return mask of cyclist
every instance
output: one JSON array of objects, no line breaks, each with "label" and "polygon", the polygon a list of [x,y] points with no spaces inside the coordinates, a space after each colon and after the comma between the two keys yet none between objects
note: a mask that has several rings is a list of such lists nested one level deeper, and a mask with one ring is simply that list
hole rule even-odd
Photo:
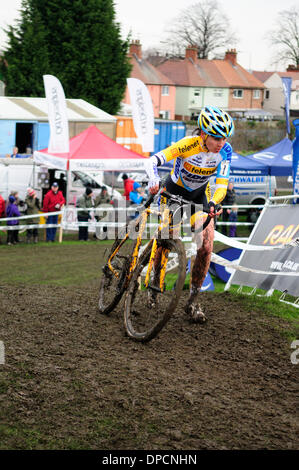
[{"label": "cyclist", "polygon": [[[198,127],[191,136],[186,137],[174,144],[150,157],[147,172],[149,179],[149,190],[151,194],[156,194],[159,190],[160,180],[157,168],[169,161],[174,161],[172,170],[166,181],[165,187],[168,192],[175,195],[179,195],[186,199],[195,203],[209,206],[209,214],[212,220],[202,233],[196,236],[197,246],[197,253],[192,270],[190,292],[185,310],[191,317],[192,321],[202,323],[207,320],[197,300],[200,290],[208,271],[212,252],[214,236],[214,218],[221,213],[219,205],[226,195],[229,177],[232,148],[227,139],[234,134],[234,124],[228,113],[216,107],[206,106],[200,113],[198,119]],[[202,213],[198,212],[192,215],[190,222],[192,227],[197,227],[198,223],[202,223]],[[209,182],[212,175],[216,175],[216,187],[212,198]]]}]

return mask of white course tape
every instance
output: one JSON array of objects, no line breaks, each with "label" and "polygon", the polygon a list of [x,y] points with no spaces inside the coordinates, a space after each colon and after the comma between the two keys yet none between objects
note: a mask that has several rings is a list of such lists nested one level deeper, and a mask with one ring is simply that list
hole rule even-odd
[{"label": "white course tape", "polygon": [[250,251],[265,251],[277,249],[283,249],[291,247],[299,247],[299,238],[292,240],[288,243],[275,246],[266,246],[246,244],[235,240],[222,234],[217,231],[215,231],[215,241],[218,241],[230,246],[243,250]]},{"label": "white course tape", "polygon": [[[299,272],[277,272],[263,271],[245,267],[240,265],[236,265],[227,260],[220,256],[212,252],[211,260],[217,264],[234,269],[234,270],[238,270],[246,272],[253,272],[259,274],[268,275],[291,276],[299,276]],[[170,271],[178,266],[177,256],[176,254],[168,260],[167,267],[166,271]],[[193,243],[189,249],[186,249],[186,258],[188,259],[197,254],[196,244]],[[147,267],[145,267],[142,272],[142,276],[146,274]],[[145,247],[142,247],[143,251]]]}]

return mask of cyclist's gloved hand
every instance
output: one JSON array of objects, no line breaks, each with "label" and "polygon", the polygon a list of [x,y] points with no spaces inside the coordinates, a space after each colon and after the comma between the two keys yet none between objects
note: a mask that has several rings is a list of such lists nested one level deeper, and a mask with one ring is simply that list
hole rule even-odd
[{"label": "cyclist's gloved hand", "polygon": [[214,217],[220,215],[222,211],[221,205],[217,204],[216,205],[214,201],[210,201],[208,204],[209,211],[209,215],[212,217]]},{"label": "cyclist's gloved hand", "polygon": [[159,177],[155,177],[157,178],[150,179],[148,183],[148,187],[149,191],[151,194],[155,194],[159,191],[160,183],[160,179]]}]

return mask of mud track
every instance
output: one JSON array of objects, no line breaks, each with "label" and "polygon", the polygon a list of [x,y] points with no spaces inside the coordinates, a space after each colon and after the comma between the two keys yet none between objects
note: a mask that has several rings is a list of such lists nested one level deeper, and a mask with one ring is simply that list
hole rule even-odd
[{"label": "mud track", "polygon": [[289,341],[281,334],[286,322],[260,313],[244,311],[241,301],[229,294],[203,293],[202,304],[210,321],[205,325],[191,325],[183,312],[186,295],[185,291],[174,317],[156,339],[145,345],[134,342],[124,335],[121,305],[110,317],[100,316],[97,311],[97,281],[85,288],[42,286],[0,286],[0,338],[5,344],[6,364],[1,367],[0,392],[0,422],[1,448],[72,449],[296,449],[299,443],[296,422],[298,367],[291,364]]}]

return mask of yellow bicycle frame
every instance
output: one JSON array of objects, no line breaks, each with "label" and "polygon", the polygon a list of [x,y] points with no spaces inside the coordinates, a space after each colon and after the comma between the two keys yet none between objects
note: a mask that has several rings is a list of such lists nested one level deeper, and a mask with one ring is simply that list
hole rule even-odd
[{"label": "yellow bicycle frame", "polygon": [[[158,212],[148,208],[144,210],[136,221],[136,225],[139,224],[139,230],[135,247],[133,252],[129,270],[128,280],[130,279],[136,266],[140,247],[147,220],[150,214],[155,214],[160,216],[161,220],[152,239],[152,246],[150,258],[144,283],[145,287],[148,287],[152,270],[153,270],[155,257],[157,252],[157,237],[164,230],[170,227],[170,232],[175,228],[180,227],[180,223],[173,227],[171,226],[171,214],[169,209],[165,203],[161,203],[162,210]],[[161,292],[163,292],[167,266],[168,256],[170,250],[163,248],[161,253],[160,272],[160,278],[159,285]],[[113,267],[111,263],[113,259],[123,245],[127,240],[129,236],[128,232],[121,242],[116,248],[109,258],[107,264],[109,268],[116,277],[119,278],[119,274]]]}]

